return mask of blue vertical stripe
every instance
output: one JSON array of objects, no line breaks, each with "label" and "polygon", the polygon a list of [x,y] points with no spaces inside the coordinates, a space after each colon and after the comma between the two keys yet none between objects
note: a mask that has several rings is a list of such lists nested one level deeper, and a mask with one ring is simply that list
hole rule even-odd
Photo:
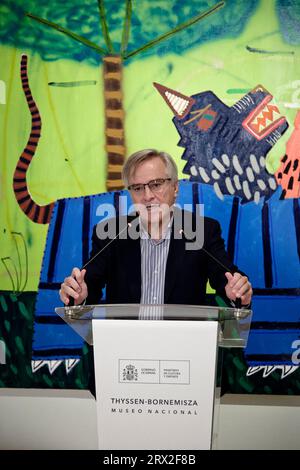
[{"label": "blue vertical stripe", "polygon": [[90,234],[89,230],[90,224],[90,211],[91,207],[90,196],[89,198],[88,196],[84,198],[83,207],[82,231],[82,265],[85,265],[89,258],[89,250]]},{"label": "blue vertical stripe", "polygon": [[236,230],[239,211],[239,199],[238,197],[234,197],[232,207],[228,233],[227,250],[230,257],[232,261],[234,261],[235,251]]},{"label": "blue vertical stripe", "polygon": [[199,205],[199,198],[198,183],[193,183],[192,190],[192,195],[193,209],[193,213],[197,213],[197,205]]},{"label": "blue vertical stripe", "polygon": [[47,282],[53,282],[56,261],[58,252],[58,248],[61,235],[62,223],[64,215],[65,209],[65,200],[59,200],[58,203],[57,218],[56,216],[55,226],[50,253],[51,253],[49,263],[47,278]]},{"label": "blue vertical stripe", "polygon": [[270,235],[269,212],[269,208],[268,203],[265,202],[262,209],[262,227],[263,245],[264,261],[265,283],[265,288],[270,288],[273,286],[272,263],[272,259],[270,239]]},{"label": "blue vertical stripe", "polygon": [[296,236],[297,250],[299,259],[300,261],[300,214],[299,199],[296,199],[296,197],[293,201],[293,209],[295,224]]}]

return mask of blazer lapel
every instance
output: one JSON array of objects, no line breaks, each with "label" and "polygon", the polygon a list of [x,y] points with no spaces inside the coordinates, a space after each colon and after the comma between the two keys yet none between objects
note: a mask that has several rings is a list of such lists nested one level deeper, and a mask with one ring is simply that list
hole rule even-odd
[{"label": "blazer lapel", "polygon": [[186,241],[184,235],[181,234],[176,226],[176,233],[174,233],[174,222],[173,220],[172,229],[169,250],[166,269],[165,279],[165,283],[164,302],[167,303],[169,299],[177,277],[181,275],[180,271],[183,265],[183,259],[185,252],[185,243]]},{"label": "blazer lapel", "polygon": [[128,232],[127,234],[128,238],[126,246],[126,258],[129,265],[129,269],[130,275],[128,279],[128,284],[131,295],[135,300],[139,304],[141,296],[141,260],[140,237],[136,235],[139,234],[139,225],[135,221],[136,217],[132,217],[128,216],[128,221],[133,225],[128,227]]}]

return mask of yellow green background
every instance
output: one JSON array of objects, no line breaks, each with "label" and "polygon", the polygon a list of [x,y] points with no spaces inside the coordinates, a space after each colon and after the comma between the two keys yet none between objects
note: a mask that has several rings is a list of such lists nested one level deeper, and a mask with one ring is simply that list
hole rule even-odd
[{"label": "yellow green background", "polygon": [[[22,89],[19,68],[22,53],[27,53],[30,87],[42,117],[42,134],[37,151],[28,171],[28,186],[33,199],[40,204],[46,204],[61,198],[81,196],[105,191],[106,171],[106,157],[104,147],[104,123],[102,66],[90,65],[88,61],[62,60],[44,61],[37,52],[1,44],[0,49],[0,79],[5,83],[6,89],[5,103],[0,104],[1,199],[0,214],[0,244],[1,258],[10,257],[17,264],[16,248],[11,232],[20,232],[24,235],[28,249],[29,265],[29,277],[25,290],[36,292],[48,227],[34,223],[25,216],[16,202],[12,187],[14,169],[30,134],[31,118]],[[181,176],[185,162],[180,158],[184,150],[177,146],[179,136],[171,121],[173,115],[152,85],[154,81],[189,95],[210,89],[223,101],[230,106],[255,85],[261,84],[273,94],[281,112],[288,118],[290,128],[268,155],[267,168],[273,173],[278,167],[280,160],[285,152],[285,145],[293,128],[293,122],[297,111],[300,107],[299,46],[285,42],[279,22],[275,0],[261,0],[239,36],[231,39],[217,39],[205,42],[181,53],[171,53],[166,49],[165,55],[152,54],[130,62],[124,66],[123,83],[127,156],[138,149],[152,147],[166,150],[175,157]],[[12,290],[11,282],[2,263],[0,267],[0,290]],[[68,87],[49,86],[48,82],[76,82],[89,80],[97,84]],[[277,53],[248,52],[247,46],[258,49]],[[30,35],[37,24],[27,19]],[[58,42],[63,35],[53,31],[53,39]],[[225,7],[230,15],[230,2]],[[135,2],[135,8],[139,8],[139,2]]]}]

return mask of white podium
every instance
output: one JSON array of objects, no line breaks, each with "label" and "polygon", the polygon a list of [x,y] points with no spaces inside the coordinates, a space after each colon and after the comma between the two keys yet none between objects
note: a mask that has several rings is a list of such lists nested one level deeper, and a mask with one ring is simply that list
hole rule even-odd
[{"label": "white podium", "polygon": [[220,392],[223,347],[246,347],[251,319],[251,310],[198,306],[172,305],[106,305],[57,308],[56,312],[81,336],[94,347],[95,374],[99,449],[112,450],[116,449],[193,450],[217,448],[219,398]]}]

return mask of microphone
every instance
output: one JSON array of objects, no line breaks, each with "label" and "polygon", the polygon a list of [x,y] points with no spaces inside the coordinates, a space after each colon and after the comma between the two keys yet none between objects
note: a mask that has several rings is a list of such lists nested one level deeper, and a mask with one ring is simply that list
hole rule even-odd
[{"label": "microphone", "polygon": [[[131,227],[132,225],[129,221],[124,228],[113,238],[110,241],[107,245],[106,245],[100,250],[90,259],[80,268],[80,271],[90,264],[93,260],[101,254],[109,245],[121,235],[124,231],[128,229],[128,227]],[[75,305],[75,301],[74,297],[69,296],[69,304],[64,306],[68,308],[71,307],[72,307]]]},{"label": "microphone", "polygon": [[[233,276],[235,271],[232,270],[226,266],[218,259],[207,250],[203,247],[200,249],[203,251],[220,266],[226,270],[224,271],[230,272]],[[237,309],[240,310],[242,307],[241,302],[241,298],[236,298],[235,303]],[[179,233],[185,236],[183,229],[181,229],[180,228]]]}]

